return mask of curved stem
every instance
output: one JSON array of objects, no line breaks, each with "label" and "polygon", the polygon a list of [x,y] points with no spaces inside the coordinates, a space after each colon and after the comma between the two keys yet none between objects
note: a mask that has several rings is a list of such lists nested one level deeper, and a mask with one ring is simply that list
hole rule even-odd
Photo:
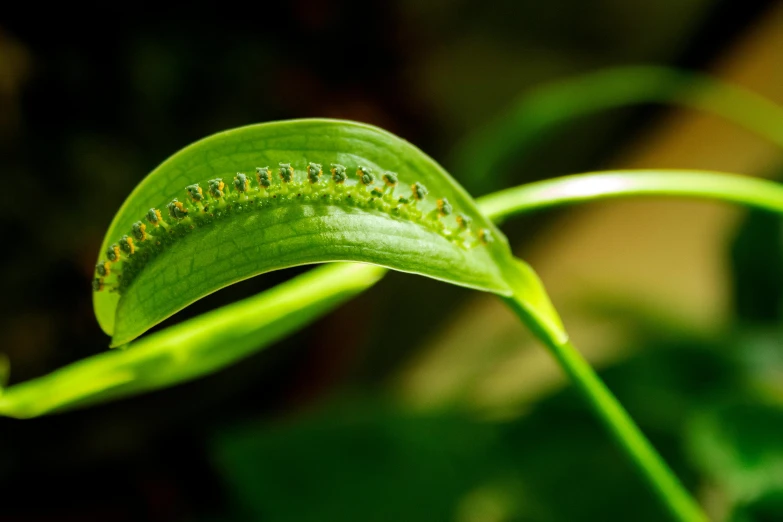
[{"label": "curved stem", "polygon": [[675,518],[684,521],[707,521],[707,517],[639,428],[629,414],[571,342],[548,345],[551,352],[587,400],[593,410],[630,457],[654,491]]},{"label": "curved stem", "polygon": [[739,175],[707,171],[683,170],[624,170],[581,174],[550,179],[496,192],[478,199],[480,209],[497,224],[506,218],[518,214],[555,206],[621,197],[658,196],[670,196],[717,200],[747,205],[783,213],[783,186],[770,181]]},{"label": "curved stem", "polygon": [[683,522],[707,522],[708,518],[635,423],[629,414],[572,343],[568,340],[560,342],[544,332],[536,323],[524,305],[514,297],[505,300],[510,306],[544,343],[562,368],[587,401],[590,407],[613,436],[616,441],[631,459],[660,500],[676,520]]},{"label": "curved stem", "polygon": [[[619,197],[645,196],[656,195],[714,199],[748,205],[783,213],[783,186],[773,182],[725,173],[697,171],[616,171],[563,177],[544,181],[506,190],[481,198],[479,204],[482,211],[496,222],[515,214],[558,205]],[[568,339],[554,334],[559,330],[553,327],[550,315],[541,311],[555,309],[546,305],[545,292],[539,292],[538,302],[534,303],[529,299],[530,290],[539,286],[531,277],[532,271],[517,279],[525,282],[512,297],[505,300],[546,346],[589,404],[591,408],[611,433],[676,520],[684,522],[700,522],[708,520],[704,514],[616,398]]]},{"label": "curved stem", "polygon": [[586,400],[593,411],[607,428],[675,519],[681,522],[704,522],[708,520],[699,507],[616,398],[570,341],[557,316],[540,281],[533,270],[523,262],[518,259],[515,265],[506,267],[506,276],[513,289],[513,296],[503,299],[534,334],[547,348]]}]

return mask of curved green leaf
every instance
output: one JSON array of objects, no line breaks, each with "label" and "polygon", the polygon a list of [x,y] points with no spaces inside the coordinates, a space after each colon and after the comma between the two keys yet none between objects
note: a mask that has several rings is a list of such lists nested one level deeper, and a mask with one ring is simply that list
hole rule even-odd
[{"label": "curved green leaf", "polygon": [[[191,380],[217,371],[267,346],[288,334],[301,328],[371,286],[385,274],[384,268],[363,264],[330,264],[315,269],[262,293],[178,324],[134,342],[130,348],[105,352],[71,364],[40,378],[24,382],[4,390],[0,387],[0,415],[27,418],[133,395]],[[0,356],[0,385],[5,360]]]},{"label": "curved green leaf", "polygon": [[[506,239],[479,211],[470,197],[437,163],[413,145],[381,129],[352,122],[332,120],[298,120],[249,126],[216,134],[181,150],[148,175],[125,201],[106,234],[98,264],[111,272],[95,284],[119,288],[119,292],[97,291],[94,296],[95,311],[102,328],[113,337],[113,346],[124,344],[192,302],[224,286],[264,272],[297,265],[333,261],[367,262],[503,295],[512,294],[502,272],[504,266],[514,266]],[[329,164],[345,165],[349,180],[339,185],[328,176]],[[256,182],[256,167],[269,167],[272,174],[268,190]],[[142,221],[150,208],[159,209],[167,228]],[[280,162],[290,163],[294,170],[292,182],[285,183],[277,177]],[[307,169],[310,161],[322,165],[325,175],[310,184]],[[354,173],[363,166],[372,170],[376,179],[369,185],[362,184]],[[233,183],[238,172],[246,173],[250,183],[246,193],[236,189]],[[209,179],[223,178],[222,198],[210,196]],[[387,171],[398,173],[398,186],[390,189],[380,177]],[[415,182],[426,186],[430,194],[418,202],[411,187]],[[200,183],[199,203],[190,202],[185,187]],[[185,206],[168,217],[165,205],[176,198]],[[111,244],[126,248],[113,249],[121,261],[107,264],[106,253]],[[144,240],[124,245],[120,239],[125,235],[133,241],[133,223]],[[137,229],[143,223],[147,232]]]},{"label": "curved green leaf", "polygon": [[501,169],[503,160],[513,156],[518,157],[529,150],[558,125],[605,110],[645,103],[659,103],[683,106],[714,114],[745,128],[783,148],[783,108],[758,94],[708,75],[656,66],[628,66],[605,69],[543,85],[523,94],[495,120],[468,135],[455,149],[454,157],[448,163],[468,187],[483,179],[482,185],[500,189],[508,175],[507,169]]}]

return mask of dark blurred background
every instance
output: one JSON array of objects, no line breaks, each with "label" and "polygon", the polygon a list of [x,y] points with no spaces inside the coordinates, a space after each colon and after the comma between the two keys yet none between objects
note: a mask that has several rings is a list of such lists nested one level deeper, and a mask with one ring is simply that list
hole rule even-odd
[{"label": "dark blurred background", "polygon": [[[646,104],[575,119],[519,151],[495,178],[476,178],[460,171],[458,145],[503,113],[520,96],[572,76],[621,65],[654,64],[710,73],[783,103],[783,10],[780,3],[724,0],[481,2],[476,0],[375,2],[303,0],[258,6],[259,14],[197,2],[174,16],[147,13],[136,7],[102,22],[92,10],[26,18],[0,14],[0,170],[3,180],[0,348],[11,361],[11,383],[25,381],[108,348],[92,314],[90,280],[102,235],[120,204],[142,177],[174,151],[215,131],[256,122],[299,117],[340,117],[377,124],[412,141],[450,169],[473,194],[563,174],[611,168],[703,168],[770,177],[783,175],[783,154],[762,139],[715,118],[687,110]],[[0,521],[211,521],[433,521],[480,522],[607,520],[664,521],[666,514],[551,361],[496,300],[422,278],[392,273],[379,285],[319,322],[230,369],[175,388],[88,409],[26,421],[0,419]],[[777,217],[701,203],[634,201],[539,213],[510,223],[504,228],[521,254],[540,272],[576,341],[673,467],[716,520],[783,521],[783,270],[783,227]],[[263,276],[217,293],[177,315],[167,325],[263,290],[297,273],[293,270]]]}]

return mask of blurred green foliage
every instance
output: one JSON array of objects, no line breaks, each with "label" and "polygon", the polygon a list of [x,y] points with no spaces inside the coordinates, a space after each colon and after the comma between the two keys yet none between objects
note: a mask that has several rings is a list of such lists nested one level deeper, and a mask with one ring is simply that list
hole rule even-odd
[{"label": "blurred green foliage", "polygon": [[[105,349],[107,340],[95,323],[90,305],[89,278],[100,239],[117,207],[144,173],[172,151],[216,130],[258,121],[305,116],[337,116],[375,123],[402,135],[440,160],[460,138],[498,116],[520,92],[551,80],[610,65],[650,62],[703,68],[761,13],[765,3],[712,1],[496,3],[469,2],[296,2],[269,6],[263,20],[240,13],[223,20],[204,5],[201,20],[130,13],[114,24],[95,24],[86,16],[65,24],[58,17],[0,21],[0,167],[12,193],[0,207],[3,229],[14,238],[3,249],[1,345],[13,364],[12,381],[23,381]],[[415,413],[388,404],[384,384],[427,341],[419,334],[444,324],[470,292],[429,281],[392,273],[375,289],[321,322],[240,365],[198,382],[120,403],[24,423],[0,418],[0,520],[306,520],[316,514],[323,520],[454,520],[458,521],[661,520],[663,516],[626,462],[570,390],[541,398],[528,413],[506,421],[490,421],[459,411]],[[677,472],[719,513],[731,513],[737,522],[783,520],[779,475],[783,361],[780,322],[780,220],[753,213],[731,247],[738,320],[707,339],[690,337],[639,312],[634,316],[644,343],[602,374]],[[618,110],[570,125],[523,157],[511,158],[509,184],[596,168],[658,113],[645,108]],[[239,285],[191,307],[180,320],[257,292],[290,276],[280,274]],[[513,237],[522,242],[540,228],[547,216],[535,216]],[[489,191],[477,180],[475,194]]]},{"label": "blurred green foliage", "polygon": [[[541,401],[526,416],[503,422],[482,420],[473,415],[453,411],[418,413],[396,409],[390,405],[349,397],[336,397],[327,406],[280,424],[239,425],[220,432],[214,440],[215,457],[233,493],[236,505],[236,519],[305,520],[421,520],[496,521],[619,520],[630,518],[641,521],[666,520],[666,515],[639,480],[629,480],[634,471],[571,389]],[[679,473],[692,484],[697,474],[678,446],[683,422],[709,396],[732,381],[731,364],[708,360],[704,365],[704,355],[715,351],[712,343],[660,342],[643,348],[646,357],[618,366],[605,374],[609,384]]]}]

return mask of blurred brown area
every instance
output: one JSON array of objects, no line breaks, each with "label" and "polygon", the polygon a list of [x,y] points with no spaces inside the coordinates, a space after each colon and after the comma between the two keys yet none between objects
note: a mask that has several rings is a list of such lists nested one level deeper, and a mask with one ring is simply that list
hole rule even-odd
[{"label": "blurred brown area", "polygon": [[[298,117],[339,117],[375,123],[412,141],[439,160],[449,157],[456,142],[502,112],[519,94],[558,79],[617,65],[652,63],[708,72],[783,103],[783,11],[778,3],[705,0],[555,2],[369,2],[302,0],[263,6],[262,16],[215,12],[215,6],[195,3],[178,16],[148,15],[134,5],[122,19],[100,24],[74,10],[68,20],[0,16],[0,168],[7,192],[0,210],[4,231],[0,349],[10,357],[12,382],[21,382],[106,349],[108,341],[93,319],[89,281],[102,234],[123,199],[149,170],[179,148],[212,132],[248,123]],[[0,418],[0,520],[420,520],[493,521],[542,520],[661,520],[662,512],[616,449],[567,388],[559,371],[510,314],[491,298],[402,274],[391,274],[379,286],[312,327],[231,369],[169,390],[77,412],[22,422]],[[725,425],[760,426],[754,448],[767,447],[775,459],[781,452],[773,442],[779,422],[756,405],[738,412],[714,398],[740,395],[738,381],[753,381],[726,352],[731,341],[757,356],[778,338],[774,321],[760,330],[740,330],[735,322],[730,245],[745,212],[703,203],[632,200],[531,216],[506,227],[521,255],[539,271],[577,341],[716,519],[728,519],[739,501],[771,503],[736,520],[779,520],[774,488],[752,496],[743,489],[753,466],[730,465],[708,417],[687,437],[684,426],[700,412],[729,411]],[[573,122],[519,161],[511,176],[514,184],[574,172],[612,168],[699,168],[775,177],[782,166],[780,150],[721,120],[686,110],[646,106],[618,110]],[[289,277],[295,270],[260,277],[206,298],[172,320],[178,321],[267,288]],[[698,462],[724,462],[718,473]]]}]

